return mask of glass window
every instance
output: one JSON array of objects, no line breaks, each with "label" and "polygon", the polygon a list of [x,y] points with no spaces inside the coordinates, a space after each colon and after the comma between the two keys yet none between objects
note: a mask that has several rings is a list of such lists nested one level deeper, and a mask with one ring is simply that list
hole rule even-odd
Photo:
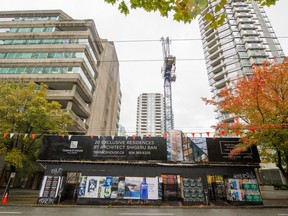
[{"label": "glass window", "polygon": [[24,53],[16,53],[15,58],[22,58],[22,54]]},{"label": "glass window", "polygon": [[54,58],[55,54],[56,53],[50,52],[49,52],[47,57],[50,58]]},{"label": "glass window", "polygon": [[45,28],[33,28],[32,31],[35,32],[43,32],[43,29]]},{"label": "glass window", "polygon": [[50,73],[50,69],[52,68],[47,67],[43,67],[43,69],[42,73],[46,74]]},{"label": "glass window", "polygon": [[245,52],[238,52],[238,53],[241,59],[242,58],[248,58],[248,54]]},{"label": "glass window", "polygon": [[246,50],[244,45],[238,45],[240,44],[236,45],[237,50],[240,51],[245,51]]},{"label": "glass window", "polygon": [[39,54],[40,53],[32,53],[31,58],[35,58],[34,59],[38,58]]},{"label": "glass window", "polygon": [[36,74],[42,73],[42,67],[36,67],[33,69],[33,73]]},{"label": "glass window", "polygon": [[25,71],[25,67],[21,67],[17,68],[17,71],[16,72],[20,74],[24,73]]},{"label": "glass window", "polygon": [[47,58],[48,53],[39,53],[38,59],[39,58]]},{"label": "glass window", "polygon": [[32,74],[33,68],[34,67],[26,67],[25,72],[26,73],[30,74],[31,72]]},{"label": "glass window", "polygon": [[247,59],[241,59],[241,62],[242,66],[250,66],[250,61]]},{"label": "glass window", "polygon": [[9,68],[8,73],[9,74],[15,74],[17,69],[18,68]]},{"label": "glass window", "polygon": [[10,68],[0,68],[0,73],[3,74],[7,74],[9,69]]},{"label": "glass window", "polygon": [[231,49],[226,50],[223,52],[223,56],[225,57],[228,57],[234,54],[236,54],[236,50],[233,48]]},{"label": "glass window", "polygon": [[275,45],[277,50],[280,51],[278,50],[282,50],[281,46],[277,44],[278,45]]},{"label": "glass window", "polygon": [[23,53],[22,56],[22,58],[31,58],[32,54],[33,53]]}]

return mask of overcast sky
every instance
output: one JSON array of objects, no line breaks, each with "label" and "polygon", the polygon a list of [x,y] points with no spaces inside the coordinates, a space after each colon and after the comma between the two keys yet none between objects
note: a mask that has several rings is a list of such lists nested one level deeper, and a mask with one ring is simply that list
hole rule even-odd
[{"label": "overcast sky", "polygon": [[[136,126],[136,119],[137,97],[142,93],[163,93],[163,81],[161,73],[161,68],[163,64],[162,46],[160,40],[161,37],[169,37],[172,41],[170,46],[171,54],[176,57],[176,82],[172,83],[172,101],[175,123],[174,121],[175,129],[180,129],[187,133],[212,131],[211,126],[215,124],[215,114],[212,107],[206,105],[202,102],[201,97],[211,97],[198,25],[198,20],[193,21],[191,24],[183,24],[172,20],[172,18],[163,18],[157,13],[148,13],[140,9],[132,12],[128,17],[119,13],[117,7],[109,5],[102,0],[12,0],[6,1],[2,0],[0,3],[1,10],[13,10],[60,9],[75,19],[93,19],[101,38],[114,41],[120,64],[120,74],[122,95],[122,101],[120,123],[125,127],[128,134],[134,134]],[[279,0],[276,6],[272,6],[266,10],[271,23],[278,37],[285,54],[287,55],[288,51],[288,29],[287,25],[288,15],[287,11],[288,7],[288,0]]]}]

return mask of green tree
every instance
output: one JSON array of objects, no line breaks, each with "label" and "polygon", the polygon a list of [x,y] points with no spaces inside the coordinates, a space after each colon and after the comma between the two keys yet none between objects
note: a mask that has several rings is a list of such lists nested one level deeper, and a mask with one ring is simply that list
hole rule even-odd
[{"label": "green tree", "polygon": [[[120,0],[103,0],[106,2],[115,5],[117,5],[120,12],[126,15],[129,14],[131,9],[137,9],[141,8],[148,12],[159,12],[161,16],[166,17],[172,15],[174,20],[181,21],[185,23],[189,23],[197,17],[205,7],[207,4],[208,0],[159,0],[155,1],[147,0],[132,0],[128,1]],[[218,3],[213,12],[205,14],[207,20],[213,23],[215,28],[218,24],[223,24],[225,19],[225,15],[217,14],[227,3],[227,0],[210,0]],[[276,0],[255,0],[259,3],[264,6],[268,6],[276,4]]]},{"label": "green tree", "polygon": [[214,127],[218,131],[224,131],[227,133],[241,135],[243,144],[234,149],[231,153],[232,156],[246,150],[250,145],[258,145],[261,153],[262,152],[264,160],[273,160],[286,178],[288,177],[288,170],[287,166],[288,162],[288,58],[285,58],[282,63],[272,63],[266,62],[260,67],[255,67],[251,77],[244,77],[240,79],[234,84],[232,88],[227,88],[221,91],[218,96],[222,99],[215,99],[209,100],[204,97],[204,101],[208,104],[215,105],[220,110],[225,113],[232,113],[241,120],[229,125],[223,121]]},{"label": "green tree", "polygon": [[70,114],[61,110],[61,104],[55,101],[47,101],[47,87],[44,83],[39,85],[33,82],[29,82],[29,83],[21,81],[22,82],[0,82],[0,132],[1,136],[0,141],[0,154],[5,156],[5,163],[6,167],[10,167],[11,171],[25,167],[25,172],[33,171],[33,161],[35,162],[40,148],[42,135],[50,133],[55,134],[67,133],[67,127],[72,124]]}]

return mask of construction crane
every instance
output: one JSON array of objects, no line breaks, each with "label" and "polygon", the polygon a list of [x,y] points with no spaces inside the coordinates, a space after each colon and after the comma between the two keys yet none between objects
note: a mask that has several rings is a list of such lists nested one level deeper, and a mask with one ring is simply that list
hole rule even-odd
[{"label": "construction crane", "polygon": [[170,54],[170,44],[171,42],[167,36],[165,40],[164,37],[161,37],[162,46],[163,54],[164,61],[162,69],[162,74],[164,81],[164,110],[165,132],[169,132],[169,131],[174,129],[174,118],[172,108],[172,99],[171,82],[175,82],[176,78],[175,69],[176,69],[175,65],[176,59],[177,58],[171,55]]}]

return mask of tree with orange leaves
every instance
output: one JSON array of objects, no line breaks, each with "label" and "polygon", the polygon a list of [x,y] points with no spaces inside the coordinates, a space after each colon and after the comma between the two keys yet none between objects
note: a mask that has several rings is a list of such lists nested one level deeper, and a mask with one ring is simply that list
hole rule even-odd
[{"label": "tree with orange leaves", "polygon": [[288,58],[286,57],[282,63],[272,62],[266,62],[260,67],[253,67],[253,75],[250,77],[244,77],[239,79],[234,83],[232,88],[227,88],[220,92],[218,96],[223,100],[217,101],[214,99],[210,100],[203,98],[206,103],[215,106],[224,112],[233,113],[239,120],[232,124],[220,122],[214,127],[218,131],[225,131],[228,133],[240,135],[243,143],[232,151],[230,155],[235,155],[245,150],[252,145],[258,145],[261,155],[265,156],[265,159],[276,163],[277,167],[281,170],[282,174],[288,179],[288,170],[287,166],[288,162]]}]

